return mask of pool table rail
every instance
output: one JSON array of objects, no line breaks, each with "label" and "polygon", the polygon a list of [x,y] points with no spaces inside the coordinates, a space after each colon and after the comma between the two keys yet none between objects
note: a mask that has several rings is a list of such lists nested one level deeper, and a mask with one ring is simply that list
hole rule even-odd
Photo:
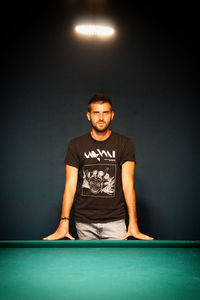
[{"label": "pool table rail", "polygon": [[200,240],[156,240],[150,241],[132,240],[120,241],[122,240],[117,240],[101,241],[103,240],[88,241],[74,240],[76,241],[66,240],[51,241],[35,240],[4,240],[0,242],[0,248],[66,248],[80,247],[97,248],[107,248],[112,247],[125,248],[123,247],[130,248],[200,248]]}]

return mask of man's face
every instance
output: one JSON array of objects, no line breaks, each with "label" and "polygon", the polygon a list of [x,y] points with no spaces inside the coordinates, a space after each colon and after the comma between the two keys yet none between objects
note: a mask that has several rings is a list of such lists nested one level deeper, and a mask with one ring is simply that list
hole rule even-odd
[{"label": "man's face", "polygon": [[112,121],[114,116],[114,112],[111,110],[111,106],[109,103],[105,103],[101,104],[97,102],[91,104],[91,111],[89,112],[87,112],[87,117],[88,119],[91,123],[93,128],[98,132],[102,132],[106,131],[109,127],[111,122]]}]

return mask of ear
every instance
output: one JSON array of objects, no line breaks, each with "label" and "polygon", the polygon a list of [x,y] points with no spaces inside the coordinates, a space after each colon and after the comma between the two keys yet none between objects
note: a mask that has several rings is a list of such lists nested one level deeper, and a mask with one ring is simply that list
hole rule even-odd
[{"label": "ear", "polygon": [[90,118],[90,112],[87,112],[86,116],[87,116],[88,121],[92,120]]},{"label": "ear", "polygon": [[114,117],[114,111],[112,111],[111,118],[112,121]]}]

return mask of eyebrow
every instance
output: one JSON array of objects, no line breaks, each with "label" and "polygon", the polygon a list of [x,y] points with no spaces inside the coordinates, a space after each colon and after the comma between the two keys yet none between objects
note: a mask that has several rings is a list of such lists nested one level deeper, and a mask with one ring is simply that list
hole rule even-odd
[{"label": "eyebrow", "polygon": [[[91,112],[94,112],[92,113],[101,112],[96,110],[95,110]],[[110,110],[107,110],[103,111],[103,113],[108,112],[110,112]]]}]

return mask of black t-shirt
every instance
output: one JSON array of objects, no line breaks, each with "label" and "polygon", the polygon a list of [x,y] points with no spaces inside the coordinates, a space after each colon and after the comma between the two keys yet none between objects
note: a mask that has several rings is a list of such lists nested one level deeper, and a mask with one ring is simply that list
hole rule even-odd
[{"label": "black t-shirt", "polygon": [[121,178],[121,167],[124,162],[129,161],[135,161],[135,153],[134,146],[130,138],[127,137],[112,131],[110,136],[105,141],[98,141],[93,139],[90,133],[84,135],[70,140],[64,162],[68,165],[78,168],[78,180],[75,198],[75,209],[74,216],[76,221],[85,222],[109,222],[125,218],[125,204]]}]

